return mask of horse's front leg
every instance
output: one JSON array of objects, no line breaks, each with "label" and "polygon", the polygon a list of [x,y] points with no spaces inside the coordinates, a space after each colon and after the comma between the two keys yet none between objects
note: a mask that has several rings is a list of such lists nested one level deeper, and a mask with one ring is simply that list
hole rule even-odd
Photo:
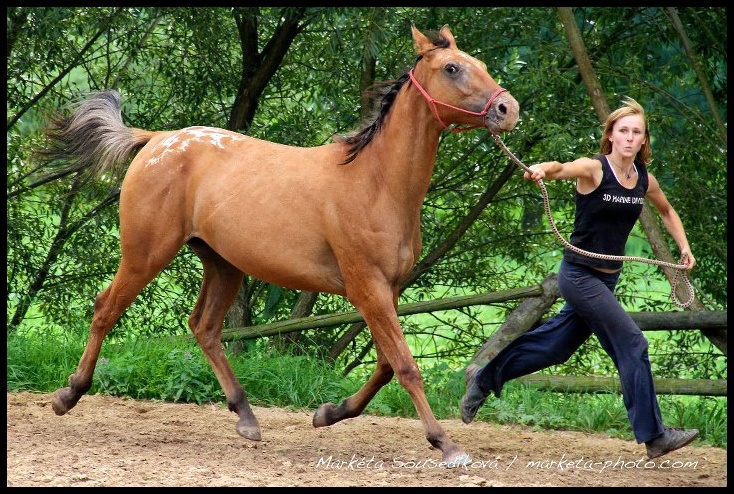
[{"label": "horse's front leg", "polygon": [[380,356],[375,374],[361,390],[337,407],[326,405],[319,409],[314,418],[315,426],[319,417],[319,425],[329,425],[329,418],[336,422],[340,415],[354,416],[363,410],[367,401],[388,381],[392,373],[386,371],[384,361],[387,361],[402,387],[407,391],[411,398],[424,428],[426,437],[430,444],[442,451],[442,460],[450,467],[460,466],[469,461],[469,457],[451,440],[435,417],[425,395],[422,377],[401,330],[396,309],[395,296],[389,287],[371,285],[363,282],[361,293],[350,294],[350,300],[361,313],[369,327]]},{"label": "horse's front leg", "polygon": [[377,359],[377,363],[374,373],[361,389],[351,396],[343,400],[338,406],[331,403],[325,403],[316,411],[313,417],[313,427],[319,427],[329,426],[342,420],[359,416],[379,390],[391,380],[394,374],[393,370],[388,361],[380,350],[379,346],[376,343]]}]

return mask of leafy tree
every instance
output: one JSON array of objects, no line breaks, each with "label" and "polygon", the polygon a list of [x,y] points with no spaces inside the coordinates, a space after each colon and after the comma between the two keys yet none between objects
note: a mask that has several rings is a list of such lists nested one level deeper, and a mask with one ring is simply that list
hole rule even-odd
[{"label": "leafy tree", "polygon": [[[117,184],[107,178],[82,187],[75,175],[58,176],[49,182],[40,180],[33,156],[46,115],[93,89],[114,88],[122,93],[125,119],[131,126],[169,130],[197,124],[224,127],[273,141],[304,146],[320,144],[356,128],[368,112],[369,101],[359,97],[372,82],[397,78],[415,62],[408,29],[412,21],[423,30],[450,24],[460,47],[488,63],[489,71],[521,103],[522,119],[517,129],[502,139],[526,165],[551,159],[566,160],[598,151],[599,119],[556,9],[543,7],[381,7],[305,8],[9,7],[8,13],[8,212],[8,329],[76,330],[87,332],[94,295],[106,286],[116,269],[119,256],[116,202]],[[653,170],[683,220],[699,264],[693,274],[699,299],[706,308],[726,308],[726,9],[710,7],[670,9],[654,7],[574,7],[572,13],[603,94],[612,108],[627,94],[643,103],[651,120],[654,157]],[[486,133],[445,134],[423,213],[424,252],[402,295],[403,302],[538,284],[556,266],[561,251],[559,241],[550,233],[536,186],[520,179],[520,172]],[[124,314],[113,335],[187,334],[186,322],[200,284],[198,259],[185,249]],[[345,300],[324,294],[300,294],[248,278],[227,325],[255,324],[302,314],[352,310]],[[420,350],[422,355],[465,361],[498,324],[476,308],[403,321],[408,337],[431,335],[436,346]],[[371,341],[367,332],[357,325],[306,332],[298,337],[298,346],[334,360],[349,370],[371,359]],[[560,231],[568,237],[573,221],[572,183],[548,183],[551,208]],[[619,293],[627,307],[661,311],[672,308],[665,292],[631,292],[631,288]],[[630,287],[651,280],[666,280],[658,268],[625,274]],[[632,245],[639,255],[655,255],[642,227]],[[670,348],[680,343],[682,351],[701,343],[700,337],[672,335]],[[514,304],[494,305],[499,320]],[[582,353],[578,366],[595,360]],[[674,254],[672,239],[662,239]]]}]

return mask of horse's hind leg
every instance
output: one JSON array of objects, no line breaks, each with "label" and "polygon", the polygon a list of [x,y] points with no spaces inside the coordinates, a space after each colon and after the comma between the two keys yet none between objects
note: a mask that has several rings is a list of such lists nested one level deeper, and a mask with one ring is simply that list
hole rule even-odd
[{"label": "horse's hind leg", "polygon": [[124,254],[121,260],[120,266],[111,284],[95,298],[94,314],[90,329],[89,338],[76,370],[69,378],[68,382],[69,386],[57,390],[51,400],[52,408],[57,415],[63,415],[76,405],[79,400],[91,387],[94,371],[104,339],[124,311],[134,300],[140,292],[156,275],[164,264],[163,259],[167,262],[175,255],[176,249],[171,249],[168,259],[163,255],[159,256],[160,262],[155,265],[146,262],[131,264]]},{"label": "horse's hind leg", "polygon": [[243,279],[243,273],[216,253],[205,243],[195,240],[189,244],[203,262],[204,276],[198,300],[189,320],[190,328],[208,359],[213,370],[226,396],[229,410],[238,414],[239,418],[236,428],[237,432],[245,438],[257,441],[261,439],[260,427],[250,407],[245,391],[234,374],[227,360],[221,343],[222,323],[227,311],[234,301]]}]

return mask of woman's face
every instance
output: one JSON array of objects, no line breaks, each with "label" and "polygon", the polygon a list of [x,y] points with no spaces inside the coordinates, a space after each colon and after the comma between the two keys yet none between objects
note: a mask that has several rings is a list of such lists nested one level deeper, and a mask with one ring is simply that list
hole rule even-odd
[{"label": "woman's face", "polygon": [[626,158],[634,158],[644,143],[645,141],[645,125],[644,118],[640,115],[630,115],[621,118],[615,122],[609,139],[612,145],[612,150]]}]

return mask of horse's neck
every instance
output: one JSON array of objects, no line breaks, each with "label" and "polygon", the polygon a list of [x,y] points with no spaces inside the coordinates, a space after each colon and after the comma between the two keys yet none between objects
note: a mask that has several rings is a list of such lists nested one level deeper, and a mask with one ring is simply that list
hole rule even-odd
[{"label": "horse's neck", "polygon": [[404,87],[396,98],[383,126],[368,149],[380,155],[371,157],[369,161],[380,164],[380,173],[390,189],[401,196],[401,200],[409,207],[419,209],[422,204],[429,187],[435,163],[442,128],[421,95],[412,88]]}]

